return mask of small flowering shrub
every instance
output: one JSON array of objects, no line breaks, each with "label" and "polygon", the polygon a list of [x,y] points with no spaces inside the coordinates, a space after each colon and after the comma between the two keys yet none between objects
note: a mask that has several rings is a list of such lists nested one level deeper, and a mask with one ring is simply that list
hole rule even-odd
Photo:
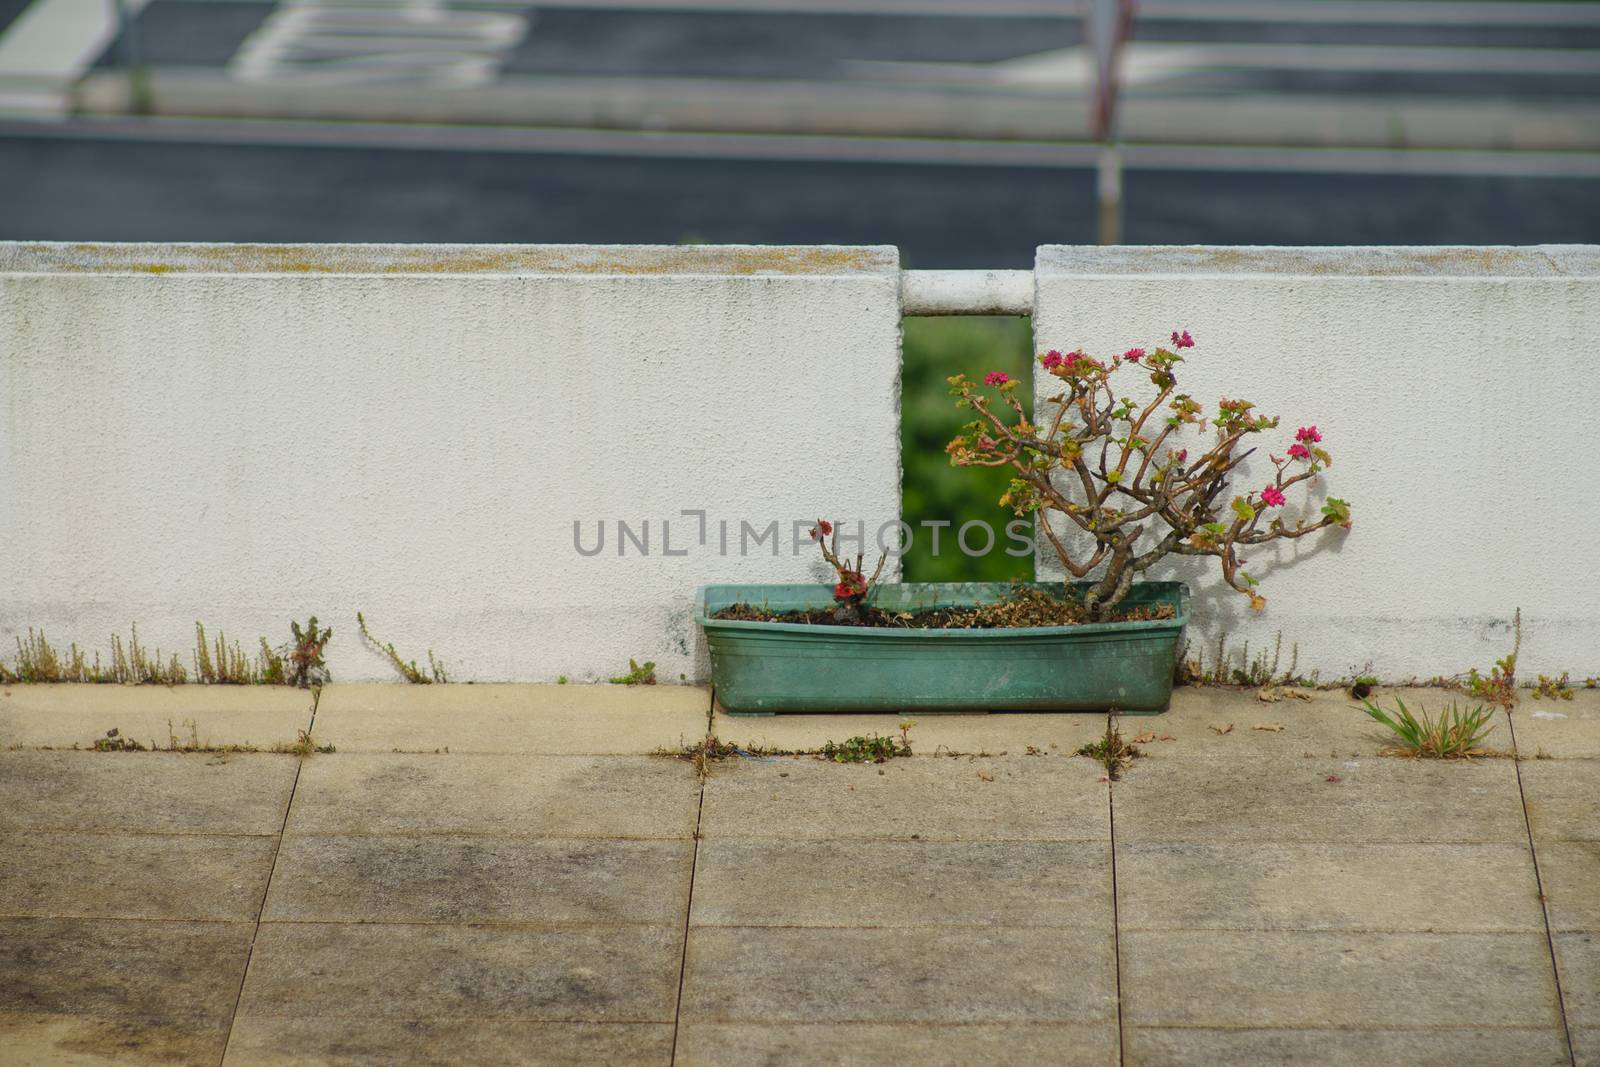
[{"label": "small flowering shrub", "polygon": [[[1051,351],[1039,358],[1043,368],[1062,382],[1062,391],[1045,402],[1055,408],[1044,425],[1037,425],[1014,396],[1018,383],[1002,372],[987,373],[981,386],[960,373],[948,379],[957,404],[979,414],[946,448],[953,465],[1013,468],[1016,474],[999,503],[1021,516],[1044,512],[1036,523],[1072,577],[1082,580],[1099,573],[1083,601],[1090,619],[1104,619],[1126,595],[1135,577],[1169,554],[1217,557],[1226,583],[1245,595],[1257,611],[1265,604],[1239,550],[1281,539],[1299,538],[1333,525],[1350,528],[1350,508],[1344,500],[1327,497],[1315,522],[1285,517],[1289,491],[1313,480],[1332,463],[1316,425],[1299,428],[1282,456],[1270,455],[1276,472],[1264,486],[1230,492],[1231,475],[1255,449],[1245,442],[1278,426],[1279,419],[1255,413],[1249,400],[1221,399],[1211,420],[1191,395],[1177,392],[1176,369],[1195,342],[1188,331],[1174,331],[1170,348],[1132,348],[1104,363],[1081,352]],[[1112,378],[1131,367],[1146,374],[1157,392],[1145,403],[1118,394]],[[1093,539],[1080,550],[1070,549],[1048,520],[1053,511]],[[1211,431],[1211,440],[1181,447],[1183,437]]]},{"label": "small flowering shrub", "polygon": [[858,553],[853,562],[838,555],[838,537],[833,524],[824,519],[819,519],[816,525],[810,529],[809,536],[818,543],[824,560],[835,570],[837,581],[833,588],[833,596],[836,602],[836,614],[853,619],[857,617],[868,594],[880,576],[887,558],[887,553],[881,555],[871,579],[864,577],[863,565],[864,553]]}]

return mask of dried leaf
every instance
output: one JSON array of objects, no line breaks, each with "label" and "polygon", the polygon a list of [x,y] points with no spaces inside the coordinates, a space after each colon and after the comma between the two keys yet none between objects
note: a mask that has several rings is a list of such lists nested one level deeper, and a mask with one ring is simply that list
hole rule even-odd
[{"label": "dried leaf", "polygon": [[1219,736],[1228,734],[1232,732],[1234,728],[1234,724],[1230,722],[1224,727],[1219,727],[1212,724],[1209,728]]},{"label": "dried leaf", "polygon": [[1342,777],[1337,774],[1331,774],[1326,777],[1325,781],[1332,783],[1336,783],[1342,781]]},{"label": "dried leaf", "polygon": [[1258,724],[1253,727],[1254,730],[1268,732],[1281,732],[1286,728],[1281,724],[1273,723],[1267,724]]},{"label": "dried leaf", "polygon": [[1157,739],[1154,731],[1146,731],[1131,738],[1129,743],[1136,744],[1149,743]]},{"label": "dried leaf", "polygon": [[1257,693],[1258,700],[1267,703],[1277,702],[1280,698],[1276,690],[1271,686],[1260,688]]},{"label": "dried leaf", "polygon": [[983,770],[976,772],[979,779],[986,782],[992,782],[994,779],[993,774]]}]

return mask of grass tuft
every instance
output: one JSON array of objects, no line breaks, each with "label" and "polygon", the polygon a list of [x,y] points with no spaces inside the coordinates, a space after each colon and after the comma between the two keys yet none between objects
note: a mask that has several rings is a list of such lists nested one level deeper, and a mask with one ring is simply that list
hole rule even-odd
[{"label": "grass tuft", "polygon": [[1397,740],[1391,747],[1392,753],[1415,758],[1461,759],[1498,754],[1483,747],[1483,741],[1494,728],[1489,722],[1494,708],[1478,705],[1468,710],[1453,703],[1435,719],[1419,706],[1420,720],[1397,697],[1395,712],[1391,714],[1370,700],[1363,701],[1363,708],[1369,716],[1393,732]]}]

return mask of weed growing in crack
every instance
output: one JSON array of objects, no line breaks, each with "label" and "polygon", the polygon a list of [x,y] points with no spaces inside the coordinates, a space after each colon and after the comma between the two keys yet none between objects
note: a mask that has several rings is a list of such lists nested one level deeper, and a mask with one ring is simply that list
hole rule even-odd
[{"label": "weed growing in crack", "polygon": [[1307,677],[1298,672],[1298,642],[1292,642],[1288,667],[1280,673],[1282,633],[1276,634],[1270,658],[1264,650],[1251,657],[1249,642],[1245,642],[1236,662],[1228,650],[1228,635],[1225,631],[1219,638],[1215,657],[1208,667],[1204,648],[1194,658],[1189,657],[1188,643],[1181,649],[1175,665],[1173,684],[1195,686],[1232,686],[1256,688],[1274,686],[1319,687],[1319,672],[1314,671]]},{"label": "weed growing in crack", "polygon": [[332,679],[324,659],[324,648],[333,635],[332,627],[319,630],[317,617],[311,616],[305,629],[291,619],[291,629],[294,639],[286,654],[287,665],[286,676],[287,684],[303,688],[323,685]]},{"label": "weed growing in crack", "polygon": [[1469,670],[1466,685],[1467,692],[1474,697],[1504,708],[1508,711],[1514,706],[1516,699],[1516,682],[1515,669],[1520,648],[1521,636],[1520,607],[1514,614],[1514,642],[1512,651],[1505,657],[1497,661],[1487,677],[1481,676],[1475,668]]},{"label": "weed growing in crack", "polygon": [[196,681],[207,684],[258,685],[285,685],[283,656],[273,650],[265,638],[260,638],[260,649],[253,661],[245,654],[237,641],[229,644],[224,633],[220,631],[214,641],[208,642],[204,624],[196,621]]},{"label": "weed growing in crack", "polygon": [[370,634],[362,612],[357,611],[357,618],[360,635],[367,644],[384,655],[394,669],[408,682],[414,684],[445,684],[449,681],[444,664],[436,659],[432,649],[427,650],[428,672],[422,672],[415,660],[405,661],[398,653],[392,643],[381,643]]},{"label": "weed growing in crack", "polygon": [[1420,719],[1411,713],[1402,700],[1395,698],[1396,709],[1392,715],[1370,700],[1363,701],[1363,708],[1369,716],[1393,732],[1397,741],[1385,751],[1413,758],[1459,759],[1499,754],[1483,747],[1482,743],[1494,727],[1489,724],[1494,708],[1479,705],[1467,710],[1453,703],[1435,719],[1419,706]]},{"label": "weed growing in crack", "polygon": [[97,738],[94,743],[94,751],[101,752],[119,752],[146,751],[147,747],[132,739],[121,735],[119,729],[111,728],[103,738]]},{"label": "weed growing in crack", "polygon": [[627,685],[653,685],[657,684],[654,661],[647,661],[642,665],[630,657],[629,664],[629,672],[609,679],[610,684]]},{"label": "weed growing in crack", "polygon": [[1116,726],[1108,724],[1103,737],[1079,748],[1075,754],[1095,759],[1104,766],[1110,779],[1117,780],[1132,760],[1142,755],[1141,749],[1124,740]]},{"label": "weed growing in crack", "polygon": [[[261,637],[259,651],[253,660],[245,654],[239,642],[229,642],[221,631],[214,640],[209,640],[204,625],[197,620],[193,675],[181,664],[177,655],[164,656],[158,648],[153,652],[139,642],[136,623],[131,626],[130,638],[125,644],[119,635],[112,635],[109,666],[103,663],[98,651],[91,656],[74,644],[64,653],[54,647],[43,632],[30,628],[26,637],[17,637],[17,666],[13,669],[0,662],[0,683],[162,684],[170,686],[191,683],[226,685],[290,685],[285,660],[288,650],[276,651]],[[320,644],[312,642],[316,660],[312,667],[320,669]],[[297,631],[296,645],[301,643],[302,635]],[[320,635],[323,644],[331,632]]]},{"label": "weed growing in crack", "polygon": [[1544,699],[1542,698],[1569,700],[1573,699],[1573,691],[1570,685],[1570,672],[1564,672],[1559,678],[1553,678],[1540,674],[1532,692],[1535,699]]},{"label": "weed growing in crack", "polygon": [[878,735],[856,736],[837,743],[830,740],[824,744],[818,753],[821,757],[836,763],[882,763],[893,758],[912,756],[912,751],[909,741],[909,731],[915,724],[914,720],[903,720],[899,727],[899,737]]},{"label": "weed growing in crack", "polygon": [[704,780],[709,774],[711,762],[721,761],[738,754],[739,750],[737,746],[731,743],[722,742],[714,735],[708,734],[702,741],[685,745],[680,749],[660,749],[654,754],[661,757],[684,760],[693,766],[697,775]]},{"label": "weed growing in crack", "polygon": [[282,754],[292,754],[303,757],[308,757],[314,754],[326,754],[335,752],[335,746],[331,744],[318,745],[308,731],[300,730],[296,741],[291,744],[280,743],[272,748],[272,752]]}]

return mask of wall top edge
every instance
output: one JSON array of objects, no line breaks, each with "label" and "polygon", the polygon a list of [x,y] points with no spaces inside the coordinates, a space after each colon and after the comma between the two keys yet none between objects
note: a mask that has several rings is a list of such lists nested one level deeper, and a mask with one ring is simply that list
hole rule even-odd
[{"label": "wall top edge", "polygon": [[1600,276],[1600,245],[1365,247],[1175,246],[1082,246],[1048,245],[1038,247],[1036,265],[1038,275],[1290,275],[1314,277],[1549,277]]},{"label": "wall top edge", "polygon": [[894,246],[614,245],[521,245],[102,243],[0,242],[0,274],[164,274],[219,275],[237,274],[384,275],[703,275],[712,276],[897,275],[900,255]]}]

